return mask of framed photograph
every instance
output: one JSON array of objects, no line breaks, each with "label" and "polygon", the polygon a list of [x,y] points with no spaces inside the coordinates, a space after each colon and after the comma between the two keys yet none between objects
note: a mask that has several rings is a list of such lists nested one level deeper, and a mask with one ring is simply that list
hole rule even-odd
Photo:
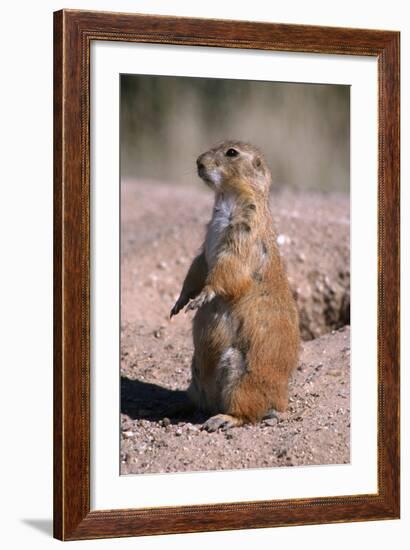
[{"label": "framed photograph", "polygon": [[400,517],[399,365],[399,174],[399,32],[65,10],[54,13],[54,536],[66,540],[389,519]]}]

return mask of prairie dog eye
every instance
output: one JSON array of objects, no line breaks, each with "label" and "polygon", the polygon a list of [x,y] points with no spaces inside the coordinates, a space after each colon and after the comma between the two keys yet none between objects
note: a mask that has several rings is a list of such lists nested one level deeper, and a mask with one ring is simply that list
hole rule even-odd
[{"label": "prairie dog eye", "polygon": [[236,149],[232,148],[230,148],[225,152],[225,156],[230,157],[235,157],[239,155],[239,153]]}]

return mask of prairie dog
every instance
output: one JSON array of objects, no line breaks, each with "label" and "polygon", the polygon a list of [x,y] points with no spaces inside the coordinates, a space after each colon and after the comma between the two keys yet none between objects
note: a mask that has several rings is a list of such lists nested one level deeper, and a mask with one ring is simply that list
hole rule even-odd
[{"label": "prairie dog", "polygon": [[199,156],[197,160],[198,175],[216,193],[212,216],[201,251],[190,266],[179,298],[171,311],[171,317],[184,308],[197,310],[193,322],[194,352],[192,362],[192,378],[187,394],[195,406],[212,415],[203,425],[209,432],[260,421],[272,408],[282,412],[287,409],[289,376],[297,364],[299,345],[298,314],[277,247],[269,205],[270,172],[261,153],[252,145],[236,141],[226,141]]}]

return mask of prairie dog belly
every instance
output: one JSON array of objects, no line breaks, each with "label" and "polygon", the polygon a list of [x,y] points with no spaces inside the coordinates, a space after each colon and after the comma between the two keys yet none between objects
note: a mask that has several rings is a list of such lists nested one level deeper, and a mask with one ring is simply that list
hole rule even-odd
[{"label": "prairie dog belly", "polygon": [[192,380],[190,390],[191,397],[201,409],[211,413],[226,410],[232,390],[238,380],[246,370],[246,361],[242,351],[237,347],[238,331],[240,323],[233,312],[231,306],[217,296],[213,301],[202,307],[195,316],[193,326],[194,346],[195,350],[192,368]]},{"label": "prairie dog belly", "polygon": [[209,225],[205,241],[205,254],[208,265],[212,267],[215,262],[219,243],[227,226],[228,226],[232,218],[235,205],[234,197],[222,195],[216,200],[211,221]]}]

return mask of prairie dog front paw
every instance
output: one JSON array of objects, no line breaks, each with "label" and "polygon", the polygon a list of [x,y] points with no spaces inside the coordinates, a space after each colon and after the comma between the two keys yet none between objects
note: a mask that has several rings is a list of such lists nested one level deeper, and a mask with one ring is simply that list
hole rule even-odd
[{"label": "prairie dog front paw", "polygon": [[216,295],[214,291],[209,287],[205,287],[199,295],[188,304],[185,310],[186,311],[193,310],[197,309],[210,302]]}]

